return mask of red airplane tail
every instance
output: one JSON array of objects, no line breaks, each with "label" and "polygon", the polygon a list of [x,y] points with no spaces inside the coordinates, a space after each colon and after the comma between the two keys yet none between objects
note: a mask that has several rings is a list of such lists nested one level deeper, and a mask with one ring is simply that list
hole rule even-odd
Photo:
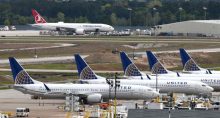
[{"label": "red airplane tail", "polygon": [[34,9],[32,9],[32,14],[35,20],[35,22],[36,24],[41,23],[47,23],[45,19]]}]

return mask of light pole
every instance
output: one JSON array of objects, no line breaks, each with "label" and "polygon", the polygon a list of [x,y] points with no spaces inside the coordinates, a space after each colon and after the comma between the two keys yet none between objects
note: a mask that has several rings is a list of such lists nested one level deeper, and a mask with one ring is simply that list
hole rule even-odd
[{"label": "light pole", "polygon": [[132,8],[128,8],[129,14],[129,24],[131,28],[131,16]]},{"label": "light pole", "polygon": [[154,26],[156,26],[156,17],[155,19],[157,8],[154,7],[153,10],[153,14]]},{"label": "light pole", "polygon": [[157,93],[158,91],[158,80],[157,69],[156,72],[156,88],[155,86]]},{"label": "light pole", "polygon": [[116,108],[117,104],[116,95],[117,88],[120,87],[120,81],[116,80],[118,79],[118,73],[115,73],[115,97],[114,95],[115,105],[114,103],[115,108],[114,111],[115,109],[114,118],[116,118],[116,112],[117,112]]},{"label": "light pole", "polygon": [[203,9],[204,11],[204,20],[206,20],[206,13],[207,9],[204,5]]},{"label": "light pole", "polygon": [[181,15],[183,8],[181,7],[179,7],[179,13],[180,17],[179,15],[179,20],[181,23]]},{"label": "light pole", "polygon": [[108,106],[110,117],[111,115],[111,111],[112,113],[111,106],[111,88],[115,87],[114,86],[114,82],[111,78],[111,74],[109,73],[107,73],[107,76],[106,81],[109,86],[109,102],[108,100],[109,104],[109,108]]},{"label": "light pole", "polygon": [[156,16],[155,18],[156,14],[157,8],[154,7],[153,10],[153,19],[154,25],[153,23],[154,27],[153,25],[154,31],[154,35],[156,38]]}]

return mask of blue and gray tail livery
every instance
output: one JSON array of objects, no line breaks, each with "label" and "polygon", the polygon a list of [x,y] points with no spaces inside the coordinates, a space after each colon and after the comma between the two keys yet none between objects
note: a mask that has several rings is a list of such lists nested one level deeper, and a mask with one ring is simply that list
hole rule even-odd
[{"label": "blue and gray tail livery", "polygon": [[131,60],[130,60],[125,52],[120,52],[120,56],[123,67],[124,72],[125,76],[142,76],[141,72],[139,70],[134,63],[133,64]]},{"label": "blue and gray tail livery", "polygon": [[179,49],[182,62],[183,66],[184,69],[182,70],[187,71],[200,71],[201,69],[200,68],[196,63],[185,50],[186,49],[181,48]]},{"label": "blue and gray tail livery", "polygon": [[150,68],[150,69],[153,75],[154,74],[167,74],[168,72],[168,71],[160,62],[156,57],[151,51],[146,51],[147,55]]},{"label": "blue and gray tail livery", "polygon": [[74,57],[75,55],[75,61],[77,66],[78,74],[81,80],[82,79],[98,79],[97,75],[95,74],[89,66],[79,54],[75,54]]},{"label": "blue and gray tail livery", "polygon": [[35,83],[35,79],[34,81],[30,76],[23,68],[16,60],[14,57],[9,57],[9,60],[12,73],[15,84],[33,84]]}]

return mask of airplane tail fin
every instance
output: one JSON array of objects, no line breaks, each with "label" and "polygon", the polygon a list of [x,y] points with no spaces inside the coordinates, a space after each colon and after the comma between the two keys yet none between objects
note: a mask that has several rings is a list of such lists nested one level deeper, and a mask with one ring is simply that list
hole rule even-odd
[{"label": "airplane tail fin", "polygon": [[168,71],[161,63],[151,51],[146,51],[147,55],[150,68],[150,69],[153,75],[154,74],[167,74],[168,72]]},{"label": "airplane tail fin", "polygon": [[82,79],[98,79],[97,75],[93,72],[93,71],[85,61],[86,60],[82,59],[82,57],[78,54],[73,55],[75,56],[75,61],[77,66],[78,74],[81,80]]},{"label": "airplane tail fin", "polygon": [[197,71],[202,70],[200,68],[196,63],[185,50],[186,49],[181,48],[179,49],[182,62],[183,66],[184,69],[182,70],[187,71]]},{"label": "airplane tail fin", "polygon": [[9,60],[12,73],[15,84],[33,84],[37,82],[39,81],[37,81],[32,79],[30,76],[24,69],[16,60],[14,57],[9,57]]},{"label": "airplane tail fin", "polygon": [[32,14],[35,20],[35,22],[36,24],[41,23],[47,23],[45,19],[34,9],[32,9]]},{"label": "airplane tail fin", "polygon": [[127,76],[142,76],[141,72],[139,70],[134,63],[130,60],[125,52],[120,52],[121,61],[123,66],[124,74]]}]

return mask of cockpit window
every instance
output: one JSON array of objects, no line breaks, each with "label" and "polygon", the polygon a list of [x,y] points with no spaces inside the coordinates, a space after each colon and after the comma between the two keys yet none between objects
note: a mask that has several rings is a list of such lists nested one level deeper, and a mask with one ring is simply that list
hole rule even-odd
[{"label": "cockpit window", "polygon": [[203,84],[202,86],[205,87],[207,86]]},{"label": "cockpit window", "polygon": [[150,89],[148,89],[148,91],[153,91]]}]

